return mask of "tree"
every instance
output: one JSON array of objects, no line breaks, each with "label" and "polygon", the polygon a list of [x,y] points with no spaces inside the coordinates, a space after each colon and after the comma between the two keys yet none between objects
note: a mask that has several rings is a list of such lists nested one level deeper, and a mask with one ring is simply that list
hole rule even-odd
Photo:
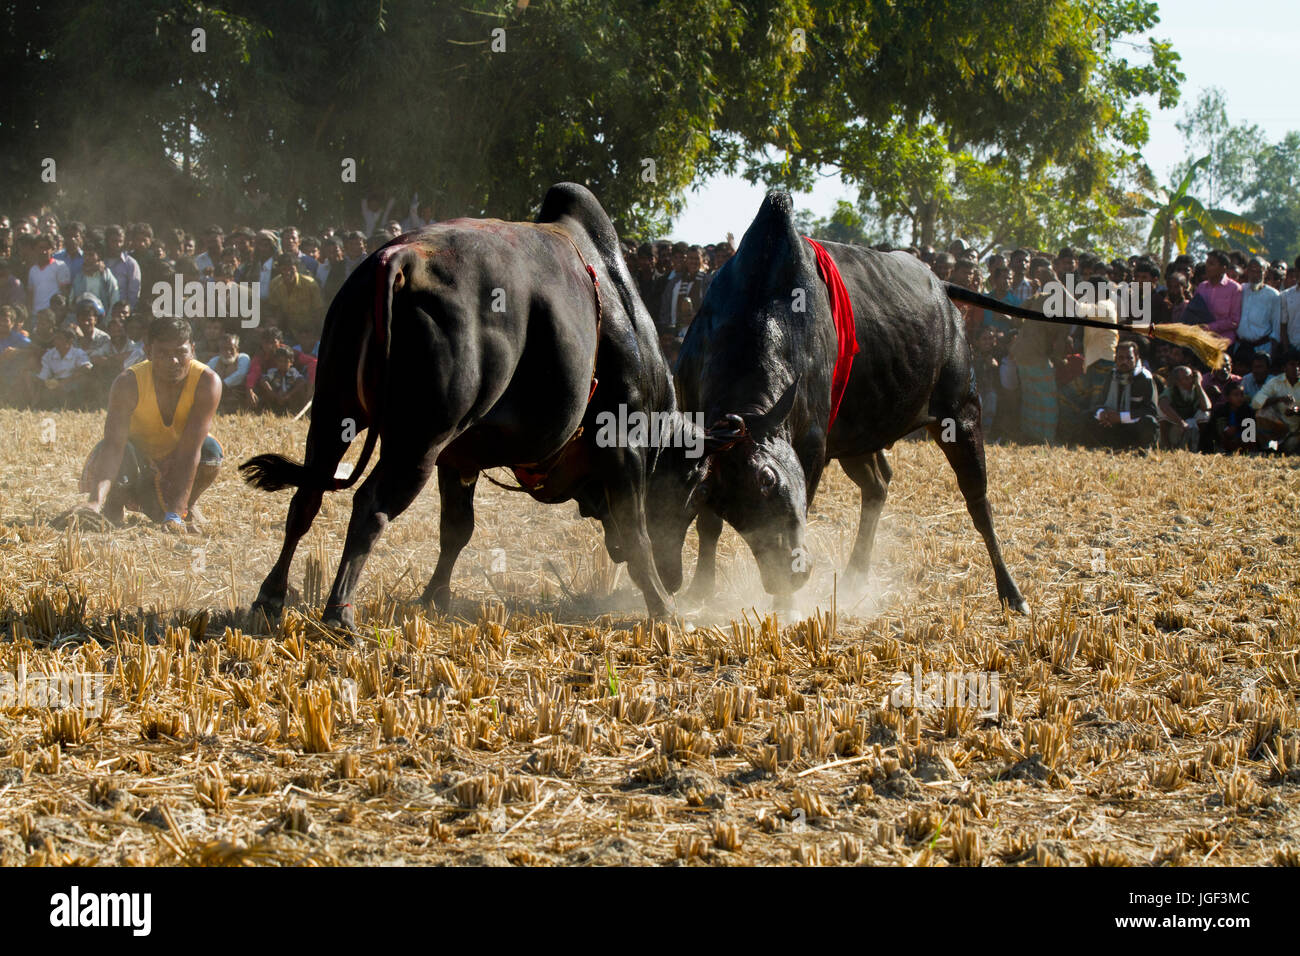
[{"label": "tree", "polygon": [[[110,220],[147,213],[169,219],[211,210],[204,202],[205,185],[198,165],[199,139],[205,134],[220,136],[230,108],[227,93],[230,77],[248,61],[256,30],[250,21],[190,1],[124,0],[86,3],[52,0],[40,4],[8,2],[0,6],[0,152],[0,197],[7,205],[51,203],[80,218]],[[40,174],[47,160],[54,160],[54,179],[48,182]],[[194,30],[202,30],[204,52],[196,54]]]},{"label": "tree", "polygon": [[1263,243],[1270,255],[1292,263],[1300,252],[1300,132],[1288,132],[1278,143],[1263,146],[1252,160],[1252,172],[1238,192],[1239,198],[1248,203],[1251,217],[1261,224],[1263,231]]},{"label": "tree", "polygon": [[1208,154],[1192,162],[1172,191],[1155,188],[1153,179],[1148,180],[1148,194],[1136,193],[1131,196],[1135,206],[1152,214],[1153,220],[1147,248],[1153,250],[1159,245],[1162,264],[1171,261],[1171,249],[1176,248],[1179,255],[1186,251],[1192,239],[1200,233],[1210,243],[1221,243],[1253,253],[1261,251],[1263,228],[1257,223],[1224,209],[1209,208],[1189,192],[1195,178],[1212,164],[1214,158]]},{"label": "tree", "polygon": [[[403,209],[413,193],[433,202],[436,216],[529,217],[549,184],[566,178],[590,185],[624,233],[660,228],[678,210],[688,185],[721,170],[742,170],[775,184],[804,187],[822,166],[836,168],[899,216],[906,207],[922,233],[932,234],[963,155],[1012,176],[1041,177],[1077,197],[1094,198],[1112,165],[1096,144],[1104,135],[1128,146],[1145,138],[1145,118],[1133,99],[1144,92],[1176,93],[1176,54],[1153,40],[1149,62],[1131,66],[1114,52],[1113,41],[1155,23],[1155,5],[1144,0],[1028,0],[1020,5],[914,0],[559,0],[522,4],[515,0],[393,0],[367,5],[345,0],[229,0],[216,6],[189,0],[0,0],[1,161],[0,203],[54,202],[84,218],[221,219],[305,225],[356,221],[362,194],[378,190]],[[43,184],[35,175],[44,156],[59,159],[59,183]],[[194,50],[193,30],[205,30],[206,49]],[[348,160],[355,164],[355,183],[341,175]]]},{"label": "tree", "polygon": [[863,246],[872,245],[876,243],[868,229],[869,223],[867,219],[853,204],[843,200],[838,200],[835,208],[828,217],[814,218],[808,210],[800,210],[795,219],[796,225],[802,233],[816,239]]},{"label": "tree", "polygon": [[[1205,155],[1207,162],[1197,168],[1191,187],[1203,195],[1210,206],[1219,206],[1229,200],[1240,198],[1243,187],[1252,174],[1255,160],[1265,143],[1262,131],[1254,124],[1230,124],[1223,91],[1218,88],[1204,89],[1184,118],[1175,124],[1190,155]],[[1174,182],[1179,182],[1194,164],[1189,160],[1175,166],[1172,176]]]},{"label": "tree", "polygon": [[[436,215],[528,216],[551,183],[564,179],[586,182],[628,232],[678,211],[685,187],[719,164],[727,124],[749,127],[771,123],[798,65],[787,40],[804,8],[803,0],[716,3],[559,0],[529,5],[510,0],[465,4],[444,0],[388,0],[381,4],[356,4],[348,0],[231,1],[219,9],[186,0],[43,0],[38,9],[12,0],[1,5],[4,94],[0,125],[5,165],[0,197],[5,203],[54,202],[90,218],[181,214],[159,201],[160,184],[176,183],[192,217],[200,209],[268,221],[354,221],[362,194],[376,189],[405,203],[414,191],[434,202]],[[51,155],[69,172],[53,187],[38,180],[41,158]],[[206,29],[207,51],[193,52],[191,32]],[[342,180],[343,161],[355,161],[356,182]]]},{"label": "tree", "polygon": [[[798,107],[762,141],[786,150],[783,161],[770,161],[752,149],[746,175],[755,180],[778,179],[805,189],[819,168],[832,166],[860,188],[864,206],[874,207],[883,218],[910,221],[914,243],[935,243],[938,226],[967,183],[979,183],[985,201],[999,195],[1006,203],[987,218],[1012,218],[1023,211],[1023,189],[1058,207],[1121,209],[1109,176],[1131,165],[1148,136],[1147,113],[1136,101],[1142,94],[1156,94],[1163,108],[1177,103],[1179,58],[1166,41],[1146,39],[1147,60],[1133,63],[1124,53],[1127,37],[1144,34],[1158,23],[1157,5],[1139,0],[1092,2],[1036,0],[1023,4],[944,4],[922,0],[882,3],[859,0],[824,10],[808,54],[814,63],[799,74]],[[1070,231],[1091,237],[1120,229],[1112,218],[1078,225]]]}]

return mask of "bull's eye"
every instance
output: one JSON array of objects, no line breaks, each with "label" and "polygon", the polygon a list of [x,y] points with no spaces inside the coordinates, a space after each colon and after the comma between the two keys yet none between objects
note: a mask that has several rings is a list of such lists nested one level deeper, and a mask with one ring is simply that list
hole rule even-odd
[{"label": "bull's eye", "polygon": [[774,470],[769,466],[764,466],[759,473],[759,485],[762,492],[766,494],[770,493],[777,486],[777,476]]}]

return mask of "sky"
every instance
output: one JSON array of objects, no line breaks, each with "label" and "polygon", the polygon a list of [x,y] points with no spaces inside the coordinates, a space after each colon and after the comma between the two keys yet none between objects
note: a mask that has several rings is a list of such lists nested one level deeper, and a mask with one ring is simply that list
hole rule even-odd
[{"label": "sky", "polygon": [[[1173,166],[1185,158],[1183,140],[1174,125],[1203,89],[1217,86],[1224,91],[1231,123],[1256,122],[1274,142],[1291,129],[1300,129],[1300,109],[1295,99],[1296,65],[1300,58],[1300,26],[1296,26],[1296,0],[1249,0],[1238,5],[1217,0],[1163,0],[1159,4],[1161,21],[1152,34],[1170,41],[1182,57],[1180,68],[1185,76],[1179,105],[1172,110],[1159,111],[1153,97],[1143,99],[1150,113],[1150,139],[1144,151],[1146,161],[1164,184]],[[757,211],[766,189],[761,185],[752,186],[739,177],[713,177],[688,194],[686,208],[675,224],[673,237],[702,243],[717,241],[731,231],[738,240]],[[856,201],[856,192],[843,186],[835,175],[825,179],[811,192],[794,196],[795,208],[809,208],[818,216],[828,215],[838,199]],[[1238,12],[1245,14],[1235,24],[1231,18]]]}]

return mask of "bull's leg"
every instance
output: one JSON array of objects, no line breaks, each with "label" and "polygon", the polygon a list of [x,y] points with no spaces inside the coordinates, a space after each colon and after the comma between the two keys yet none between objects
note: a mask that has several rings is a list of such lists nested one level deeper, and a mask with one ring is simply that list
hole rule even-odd
[{"label": "bull's leg", "polygon": [[459,469],[440,465],[437,470],[440,498],[440,549],[436,567],[421,597],[422,604],[444,613],[449,612],[451,600],[450,580],[455,562],[470,539],[475,525],[473,502],[477,479],[477,472],[467,483],[463,482]]},{"label": "bull's leg", "polygon": [[856,457],[840,459],[840,463],[851,480],[861,489],[861,509],[859,526],[846,571],[846,577],[850,583],[867,577],[880,514],[885,503],[892,471],[883,451],[879,451]]},{"label": "bull's leg", "polygon": [[716,590],[716,566],[717,544],[723,528],[723,519],[709,508],[702,508],[698,514],[696,520],[696,528],[699,541],[699,549],[696,567],[690,587],[683,597],[689,603],[695,605],[703,605],[712,598]]},{"label": "bull's leg", "polygon": [[987,548],[995,575],[999,598],[1019,613],[1028,613],[1029,608],[1005,565],[993,526],[991,509],[987,499],[987,480],[984,448],[978,400],[965,404],[957,418],[931,424],[927,428],[939,444],[954,470],[969,513]]},{"label": "bull's leg", "polygon": [[439,442],[423,460],[413,461],[404,456],[383,456],[354,496],[353,509],[345,541],[342,559],[321,621],[328,626],[351,628],[355,625],[356,617],[351,598],[364,564],[385,527],[413,502],[432,474],[437,455],[444,444]]},{"label": "bull's leg", "polygon": [[[285,537],[279,557],[264,581],[251,608],[253,615],[261,613],[270,621],[277,619],[282,612],[292,560],[300,540],[307,534],[320,509],[323,493],[320,489],[305,487],[295,491],[290,502],[286,523]],[[346,452],[349,444],[343,437],[343,429],[333,424],[342,418],[342,412],[322,408],[309,429],[305,460],[306,467],[320,473],[333,475]],[[199,494],[192,490],[191,503]]]},{"label": "bull's leg", "polygon": [[307,533],[320,509],[323,493],[320,489],[299,488],[292,497],[289,507],[284,542],[278,559],[261,586],[259,593],[250,610],[253,615],[263,614],[269,622],[278,619],[283,609],[291,563],[299,541]]},{"label": "bull's leg", "polygon": [[608,555],[613,563],[620,564],[627,560],[625,549],[618,535],[618,528],[611,518],[606,517],[602,522],[605,546]]},{"label": "bull's leg", "polygon": [[640,465],[629,458],[622,469],[621,479],[607,487],[610,517],[617,527],[618,537],[624,548],[630,577],[643,593],[651,617],[671,617],[676,613],[672,598],[663,585],[653,562],[651,541],[647,529],[644,501],[644,486],[640,474]]}]

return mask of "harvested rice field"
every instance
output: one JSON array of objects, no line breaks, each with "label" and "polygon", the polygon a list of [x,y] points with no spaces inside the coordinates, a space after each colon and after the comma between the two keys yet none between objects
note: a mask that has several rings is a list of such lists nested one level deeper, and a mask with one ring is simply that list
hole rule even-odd
[{"label": "harvested rice field", "polygon": [[997,607],[990,565],[939,450],[930,443],[900,442],[867,592],[845,593],[832,571],[844,566],[858,521],[857,488],[832,464],[815,505],[808,536],[815,573],[798,616],[772,617],[751,554],[729,528],[719,546],[721,596],[680,624],[647,626],[639,593],[604,555],[599,525],[480,481],[475,535],[457,567],[453,617],[428,618],[413,606],[437,558],[437,495],[432,486],[383,536],[359,588],[360,640],[351,645],[315,623],[337,563],[351,493],[331,495],[294,563],[292,607],[274,634],[261,633],[242,616],[278,550],[288,497],[247,490],[232,467],[257,451],[300,455],[307,422],[230,417],[217,421],[228,467],[206,498],[204,533],[174,539],[141,522],[110,533],[54,526],[76,499],[76,476],[103,423],[100,415],[0,411],[0,669],[14,687],[46,674],[102,674],[102,713],[7,704],[0,708],[0,864],[933,865],[1296,865],[1300,859],[1300,478],[1294,461],[1156,453],[1149,457],[1015,447],[990,448],[991,500],[1007,561],[1034,613],[1008,617]]}]

